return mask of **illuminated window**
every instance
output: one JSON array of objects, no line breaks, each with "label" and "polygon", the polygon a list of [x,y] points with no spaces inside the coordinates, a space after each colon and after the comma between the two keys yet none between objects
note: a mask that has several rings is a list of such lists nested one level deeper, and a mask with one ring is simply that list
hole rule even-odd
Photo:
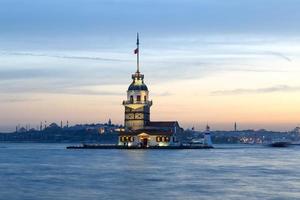
[{"label": "illuminated window", "polygon": [[156,138],[157,143],[158,142],[162,142],[163,141],[163,137],[159,136],[157,137]]},{"label": "illuminated window", "polygon": [[137,95],[137,101],[141,101],[141,96],[139,95]]}]

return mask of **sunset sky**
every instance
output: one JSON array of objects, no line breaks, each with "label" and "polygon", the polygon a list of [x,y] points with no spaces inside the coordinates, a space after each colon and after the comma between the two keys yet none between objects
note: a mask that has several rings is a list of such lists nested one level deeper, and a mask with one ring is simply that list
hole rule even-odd
[{"label": "sunset sky", "polygon": [[136,32],[140,33],[140,52],[141,70],[145,77],[145,81],[150,91],[150,97],[153,101],[151,112],[151,120],[177,120],[185,128],[194,126],[202,131],[206,123],[210,124],[213,130],[231,130],[236,120],[239,129],[251,129],[290,130],[300,123],[300,0],[188,0],[184,1],[176,0],[50,0],[37,1],[33,0],[0,0],[0,131],[14,131],[16,124],[36,126],[42,121],[58,123],[69,120],[70,124],[83,123],[95,123],[106,122],[110,117],[113,123],[123,124],[124,112],[122,101],[126,99],[126,91],[131,81],[131,75],[136,69],[136,58],[133,52],[135,48]]}]

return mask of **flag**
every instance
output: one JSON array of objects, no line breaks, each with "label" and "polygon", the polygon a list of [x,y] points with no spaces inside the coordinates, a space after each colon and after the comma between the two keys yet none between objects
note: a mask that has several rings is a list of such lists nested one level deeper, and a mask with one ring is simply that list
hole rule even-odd
[{"label": "flag", "polygon": [[134,51],[134,54],[138,54],[139,50],[137,47]]}]

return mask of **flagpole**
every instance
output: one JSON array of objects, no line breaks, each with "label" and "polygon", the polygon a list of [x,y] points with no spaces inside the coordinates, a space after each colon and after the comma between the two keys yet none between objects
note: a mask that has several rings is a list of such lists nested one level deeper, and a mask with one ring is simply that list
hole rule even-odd
[{"label": "flagpole", "polygon": [[137,32],[137,44],[136,42],[137,46],[137,73],[139,73],[139,35]]}]

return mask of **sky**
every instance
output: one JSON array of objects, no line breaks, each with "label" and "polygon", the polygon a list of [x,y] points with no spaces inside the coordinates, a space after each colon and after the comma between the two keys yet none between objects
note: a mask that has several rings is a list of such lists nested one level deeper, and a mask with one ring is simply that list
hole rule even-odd
[{"label": "sky", "polygon": [[107,122],[110,117],[113,123],[123,124],[124,116],[124,109],[121,103],[126,97],[126,91],[131,81],[131,75],[136,70],[136,58],[133,52],[135,48],[136,32],[140,32],[140,65],[153,102],[151,110],[151,120],[178,120],[181,126],[185,128],[194,127],[199,130],[203,130],[208,122],[213,130],[232,130],[235,121],[240,129],[249,129],[290,130],[300,124],[300,25],[300,1],[296,0],[188,0],[184,1],[176,0],[49,0],[39,1],[33,0],[0,0],[0,131],[13,131],[17,125],[36,127],[42,121],[61,123],[68,121],[72,124]]}]

